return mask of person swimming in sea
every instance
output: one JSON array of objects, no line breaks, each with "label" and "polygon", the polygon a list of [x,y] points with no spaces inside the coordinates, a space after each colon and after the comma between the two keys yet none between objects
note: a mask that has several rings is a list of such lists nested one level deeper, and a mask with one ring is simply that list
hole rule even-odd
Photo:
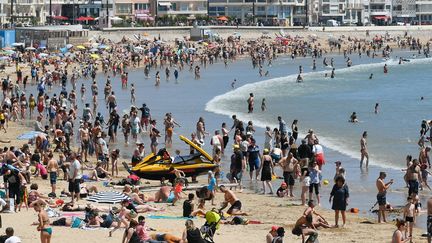
[{"label": "person swimming in sea", "polygon": [[296,81],[298,83],[299,83],[303,82],[303,78],[301,74],[298,74]]},{"label": "person swimming in sea", "polygon": [[388,72],[387,64],[385,64],[383,69],[384,73],[385,74],[389,73]]},{"label": "person swimming in sea", "polygon": [[328,66],[327,59],[325,56],[323,60],[323,65],[326,66]]},{"label": "person swimming in sea", "polygon": [[267,110],[266,103],[266,99],[264,98],[263,97],[261,105],[261,109],[263,112]]},{"label": "person swimming in sea", "polygon": [[236,80],[235,78],[231,84],[231,86],[234,90],[235,86]]},{"label": "person swimming in sea", "polygon": [[376,103],[374,109],[374,113],[377,114],[378,114],[379,104],[380,103]]},{"label": "person swimming in sea", "polygon": [[335,76],[335,68],[333,68],[331,74],[331,76],[329,77],[334,78]]},{"label": "person swimming in sea", "polygon": [[350,122],[354,123],[358,122],[357,116],[356,112],[353,112],[350,117],[349,123]]},{"label": "person swimming in sea", "polygon": [[373,79],[373,73],[371,73],[369,77],[369,79]]}]

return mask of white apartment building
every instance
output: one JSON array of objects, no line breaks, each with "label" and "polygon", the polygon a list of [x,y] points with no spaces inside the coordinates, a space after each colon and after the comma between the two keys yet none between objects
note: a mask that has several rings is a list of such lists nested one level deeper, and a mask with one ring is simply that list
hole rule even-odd
[{"label": "white apartment building", "polygon": [[155,15],[159,17],[168,16],[174,17],[179,16],[192,17],[201,16],[205,16],[208,14],[207,7],[207,0],[154,0],[156,4],[157,8],[155,10]]},{"label": "white apartment building", "polygon": [[242,23],[250,22],[254,20],[256,21],[271,22],[278,22],[282,25],[292,25],[296,24],[300,25],[305,19],[305,12],[304,8],[305,4],[305,0],[209,0],[209,16],[227,16],[235,18]]},{"label": "white apartment building", "polygon": [[[342,24],[345,15],[347,14],[345,13],[346,7],[346,0],[320,0],[318,3],[317,9],[315,7],[314,11],[314,12],[318,12],[318,22],[321,23],[326,23],[326,21],[332,19],[338,21]],[[314,8],[316,4],[315,2],[314,6]]]},{"label": "white apartment building", "polygon": [[422,0],[418,1],[415,1],[416,5],[416,13],[417,19],[420,24],[432,24],[432,0]]}]

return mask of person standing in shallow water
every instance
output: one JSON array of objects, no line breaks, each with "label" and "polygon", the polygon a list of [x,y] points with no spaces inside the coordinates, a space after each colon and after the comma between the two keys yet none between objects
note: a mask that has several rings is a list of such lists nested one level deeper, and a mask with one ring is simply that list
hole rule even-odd
[{"label": "person standing in shallow water", "polygon": [[248,113],[252,113],[254,108],[254,97],[253,93],[250,93],[250,95],[247,101],[248,105]]},{"label": "person standing in shallow water", "polygon": [[367,131],[364,131],[362,135],[362,137],[360,141],[361,149],[360,151],[361,153],[360,168],[361,166],[362,168],[364,159],[366,159],[366,167],[368,167],[369,159],[369,157],[367,149],[367,139],[366,141],[367,135]]},{"label": "person standing in shallow water", "polygon": [[384,180],[387,176],[385,172],[380,172],[379,178],[376,181],[376,186],[378,191],[377,198],[377,202],[379,206],[378,217],[378,223],[387,222],[385,217],[386,205],[387,201],[386,200],[386,195],[387,191],[391,184],[393,184],[393,179],[392,179],[387,183],[384,182]]}]

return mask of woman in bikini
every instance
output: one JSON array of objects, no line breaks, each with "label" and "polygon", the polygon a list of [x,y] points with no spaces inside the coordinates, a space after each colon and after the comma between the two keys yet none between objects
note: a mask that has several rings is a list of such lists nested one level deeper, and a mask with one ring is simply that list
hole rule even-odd
[{"label": "woman in bikini", "polygon": [[36,101],[33,95],[34,94],[30,94],[29,101],[28,100],[29,106],[30,118],[32,118],[34,110],[36,106]]},{"label": "woman in bikini", "polygon": [[43,210],[43,206],[39,203],[35,203],[34,205],[33,203],[33,207],[36,212],[38,212],[38,221],[39,223],[37,227],[37,231],[40,231],[40,235],[41,243],[50,243],[51,241],[52,233],[52,229],[50,226],[50,221],[48,216],[45,210]]}]

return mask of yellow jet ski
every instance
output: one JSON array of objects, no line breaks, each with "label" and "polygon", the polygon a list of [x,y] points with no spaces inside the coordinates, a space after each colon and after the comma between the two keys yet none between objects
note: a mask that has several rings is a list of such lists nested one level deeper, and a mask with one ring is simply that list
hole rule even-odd
[{"label": "yellow jet ski", "polygon": [[166,150],[165,148],[161,149],[156,155],[152,153],[144,158],[144,159],[132,168],[130,172],[142,178],[152,180],[160,180],[164,178],[168,180],[174,180],[176,177],[174,173],[174,169],[178,169],[185,173],[186,177],[198,176],[199,175],[204,174],[211,170],[212,171],[218,167],[214,162],[212,157],[208,153],[184,136],[180,136],[179,138],[190,146],[194,148],[195,152],[194,154],[183,155],[179,155],[172,158]]}]

